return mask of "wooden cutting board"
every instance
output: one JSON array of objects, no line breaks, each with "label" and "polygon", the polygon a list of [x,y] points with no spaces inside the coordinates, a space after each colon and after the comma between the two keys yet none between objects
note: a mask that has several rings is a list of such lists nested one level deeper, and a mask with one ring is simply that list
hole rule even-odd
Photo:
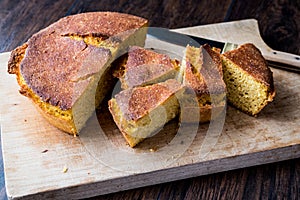
[{"label": "wooden cutting board", "polygon": [[[19,88],[13,75],[6,73],[9,53],[0,54],[1,133],[2,147],[7,193],[9,198],[60,199],[67,199],[82,198],[104,194],[165,182],[245,167],[257,165],[300,157],[300,75],[279,70],[273,69],[275,85],[277,95],[274,101],[269,105],[256,117],[246,115],[229,106],[225,114],[214,122],[196,127],[178,126],[176,119],[164,127],[154,138],[148,139],[135,149],[129,148],[120,134],[111,117],[105,104],[89,121],[79,137],[73,137],[58,130],[47,123],[36,110],[29,100],[18,93]],[[272,50],[264,45],[260,37],[255,19],[201,26],[178,30],[179,31],[225,41],[233,40],[237,43],[253,42],[265,53]]]}]

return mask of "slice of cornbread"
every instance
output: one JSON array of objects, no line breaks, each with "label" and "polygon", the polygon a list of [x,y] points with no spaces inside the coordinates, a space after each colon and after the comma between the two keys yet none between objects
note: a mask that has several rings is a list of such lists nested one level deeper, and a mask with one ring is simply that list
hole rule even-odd
[{"label": "slice of cornbread", "polygon": [[234,106],[242,111],[251,115],[257,115],[268,103],[272,101],[275,95],[275,92],[273,80],[273,75],[264,58],[259,50],[252,43],[248,43],[242,45],[236,49],[226,52],[222,56],[223,68],[224,80],[226,84],[227,88],[227,98],[229,102]]},{"label": "slice of cornbread", "polygon": [[92,12],[74,15],[63,18],[46,28],[33,35],[25,44],[12,51],[10,59],[8,63],[8,72],[12,74],[16,74],[18,82],[21,88],[20,93],[30,98],[42,114],[51,124],[64,131],[73,134],[77,134],[83,127],[88,119],[100,103],[111,86],[109,81],[112,76],[110,65],[114,59],[124,52],[128,46],[135,45],[144,45],[146,32],[147,20],[142,18],[126,14],[111,12]]},{"label": "slice of cornbread", "polygon": [[224,80],[223,82],[222,65],[221,60],[219,52],[215,51],[207,44],[203,45],[198,48],[187,45],[184,57],[182,61],[182,66],[181,70],[182,78],[178,76],[178,79],[182,79],[183,84],[187,86],[189,89],[184,99],[183,103],[183,107],[181,115],[181,122],[207,122],[217,117],[224,109],[226,105],[226,90]]},{"label": "slice of cornbread", "polygon": [[122,91],[109,101],[109,109],[116,124],[130,146],[133,147],[148,137],[151,137],[154,133],[177,115],[179,111],[179,104],[178,100],[184,91],[184,87],[179,82],[174,79],[170,79],[164,82],[142,87],[143,86],[126,89]]},{"label": "slice of cornbread", "polygon": [[119,74],[119,76],[121,83],[121,88],[125,89],[137,86],[143,86],[156,83],[166,81],[164,80],[175,78],[179,68],[178,65],[178,61],[170,59],[167,55],[154,52],[154,51],[146,49],[136,46],[131,46],[128,52],[128,57],[126,63],[123,68]]}]

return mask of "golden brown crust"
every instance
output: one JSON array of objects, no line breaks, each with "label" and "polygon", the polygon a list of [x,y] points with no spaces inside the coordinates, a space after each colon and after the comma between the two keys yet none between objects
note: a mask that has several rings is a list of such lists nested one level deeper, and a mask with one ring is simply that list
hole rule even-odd
[{"label": "golden brown crust", "polygon": [[[209,121],[217,117],[225,107],[226,103],[225,104],[226,87],[223,79],[222,64],[220,54],[218,50],[219,49],[213,50],[207,43],[199,48],[187,46],[186,51],[185,59],[184,84],[188,86],[187,94],[186,99],[184,103],[184,110],[181,114],[180,118],[181,122],[194,123],[204,123]],[[196,97],[195,102],[190,100]]]},{"label": "golden brown crust", "polygon": [[227,98],[229,103],[237,108],[242,111],[250,115],[254,116],[258,114],[268,103],[272,101],[275,96],[275,92],[273,80],[273,75],[264,58],[259,50],[252,43],[248,43],[242,45],[236,49],[227,52],[222,55],[222,58],[224,66],[224,79],[227,85],[228,91]]},{"label": "golden brown crust", "polygon": [[[126,86],[125,88],[137,86],[155,79],[160,77],[175,69],[169,56],[162,54],[136,46],[132,46],[134,47],[130,47],[128,54],[128,58],[127,62],[125,66],[125,71],[123,77],[122,76],[123,82]],[[160,80],[163,81],[165,80]]]},{"label": "golden brown crust", "polygon": [[137,120],[141,118],[147,114],[152,109],[163,102],[172,95],[179,90],[183,86],[179,82],[173,79],[166,80],[167,81],[149,86],[133,88],[124,90],[115,96],[116,100],[122,112],[127,119],[128,120]]},{"label": "golden brown crust", "polygon": [[238,47],[239,48],[224,53],[223,56],[230,60],[245,71],[246,72],[259,81],[270,87],[271,91],[274,91],[273,76],[273,75],[259,49],[254,46],[254,45],[250,43],[246,43]]},{"label": "golden brown crust", "polygon": [[8,69],[9,73],[15,73],[16,68],[19,68],[20,74],[24,79],[29,88],[36,94],[40,96],[42,101],[47,102],[55,106],[59,106],[62,110],[66,110],[70,109],[88,85],[90,77],[99,71],[104,64],[110,59],[111,55],[110,50],[86,44],[83,40],[79,41],[65,36],[96,36],[103,40],[113,36],[115,41],[122,41],[123,37],[122,33],[132,29],[136,29],[147,24],[146,20],[142,18],[126,14],[107,12],[96,12],[92,13],[86,13],[65,17],[34,35],[29,40],[27,44],[16,50],[12,53]]},{"label": "golden brown crust", "polygon": [[28,47],[24,58],[21,63],[20,69],[23,77],[27,84],[36,94],[40,96],[43,101],[48,102],[52,105],[58,106],[63,110],[70,109],[88,85],[89,81],[89,77],[97,73],[110,57],[110,52],[108,49],[98,48],[90,45],[86,45],[83,41],[76,41],[69,38],[52,36],[50,35],[39,34],[31,38],[28,42]]},{"label": "golden brown crust", "polygon": [[22,77],[20,74],[20,64],[22,60],[24,57],[26,49],[29,46],[27,45],[29,44],[25,43],[21,46],[20,46],[13,50],[10,56],[10,58],[8,62],[8,73],[12,74],[16,74],[18,84],[20,85],[20,89],[19,92],[25,96],[30,96],[27,85],[24,85],[22,79],[21,81]]},{"label": "golden brown crust", "polygon": [[[196,94],[196,95],[200,96],[203,94],[219,94],[225,92],[225,84],[221,77],[223,77],[222,70],[222,64],[220,56],[218,52],[212,50],[209,45],[205,44],[198,49],[192,48],[188,46],[187,49],[185,77],[185,84],[192,88]],[[195,63],[189,58],[191,55],[199,60]]]},{"label": "golden brown crust", "polygon": [[91,12],[87,13],[83,13],[66,17],[61,19],[56,23],[50,26],[50,30],[54,30],[60,35],[71,35],[73,34],[81,36],[88,36],[88,35],[92,36],[101,37],[104,39],[114,36],[115,37],[119,35],[124,32],[126,32],[130,30],[139,28],[143,26],[147,23],[147,20],[136,16],[123,13],[111,12]]},{"label": "golden brown crust", "polygon": [[216,78],[220,78],[220,75],[222,78],[222,63],[220,55],[220,49],[213,48],[215,49],[213,50],[210,45],[206,44],[205,44],[201,46],[203,47],[203,49],[208,53],[209,57],[204,57],[204,69],[205,69],[211,73],[212,73],[212,76]]},{"label": "golden brown crust", "polygon": [[8,73],[13,74],[17,74],[19,72],[19,68],[21,60],[23,59],[26,49],[29,46],[27,45],[29,44],[25,43],[21,46],[20,46],[13,50],[10,56],[8,63]]},{"label": "golden brown crust", "polygon": [[168,81],[147,86],[136,87],[124,90],[108,101],[109,109],[116,124],[128,143],[131,147],[135,146],[146,138],[151,137],[153,133],[162,127],[179,113],[179,102],[182,97],[185,87],[176,80],[174,79],[166,80]]}]

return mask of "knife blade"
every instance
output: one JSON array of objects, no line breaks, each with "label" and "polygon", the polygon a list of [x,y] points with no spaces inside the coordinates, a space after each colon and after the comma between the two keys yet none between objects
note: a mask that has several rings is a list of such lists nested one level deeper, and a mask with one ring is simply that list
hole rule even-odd
[{"label": "knife blade", "polygon": [[[155,39],[166,42],[184,47],[188,45],[198,47],[201,45],[205,44],[209,44],[211,47],[215,47],[221,49],[221,53],[223,53],[227,51],[232,50],[238,47],[238,44],[233,44],[235,43],[217,41],[199,37],[190,35],[188,34],[179,33],[165,28],[161,28],[149,27],[148,30],[147,37],[155,38]],[[267,64],[271,67],[276,68],[292,72],[299,73],[300,73],[300,66],[295,66],[278,62],[267,59],[266,58]]]}]

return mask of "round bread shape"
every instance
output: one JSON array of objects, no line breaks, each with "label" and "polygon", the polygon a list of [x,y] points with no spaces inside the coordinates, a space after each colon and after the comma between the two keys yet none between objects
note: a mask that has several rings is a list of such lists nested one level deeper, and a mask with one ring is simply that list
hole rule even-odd
[{"label": "round bread shape", "polygon": [[[65,131],[73,134],[77,134],[91,115],[97,105],[99,105],[108,90],[107,88],[102,88],[98,86],[103,76],[113,76],[107,73],[113,60],[130,46],[134,45],[143,46],[145,41],[146,33],[147,20],[136,16],[113,12],[92,12],[68,16],[59,20],[51,25],[35,34],[22,46],[17,48],[12,52],[10,60],[8,64],[8,72],[17,75],[18,84],[21,86],[20,93],[32,99],[37,106],[48,121],[57,127]],[[74,113],[77,115],[75,120]],[[104,79],[101,83],[105,83]]]}]

